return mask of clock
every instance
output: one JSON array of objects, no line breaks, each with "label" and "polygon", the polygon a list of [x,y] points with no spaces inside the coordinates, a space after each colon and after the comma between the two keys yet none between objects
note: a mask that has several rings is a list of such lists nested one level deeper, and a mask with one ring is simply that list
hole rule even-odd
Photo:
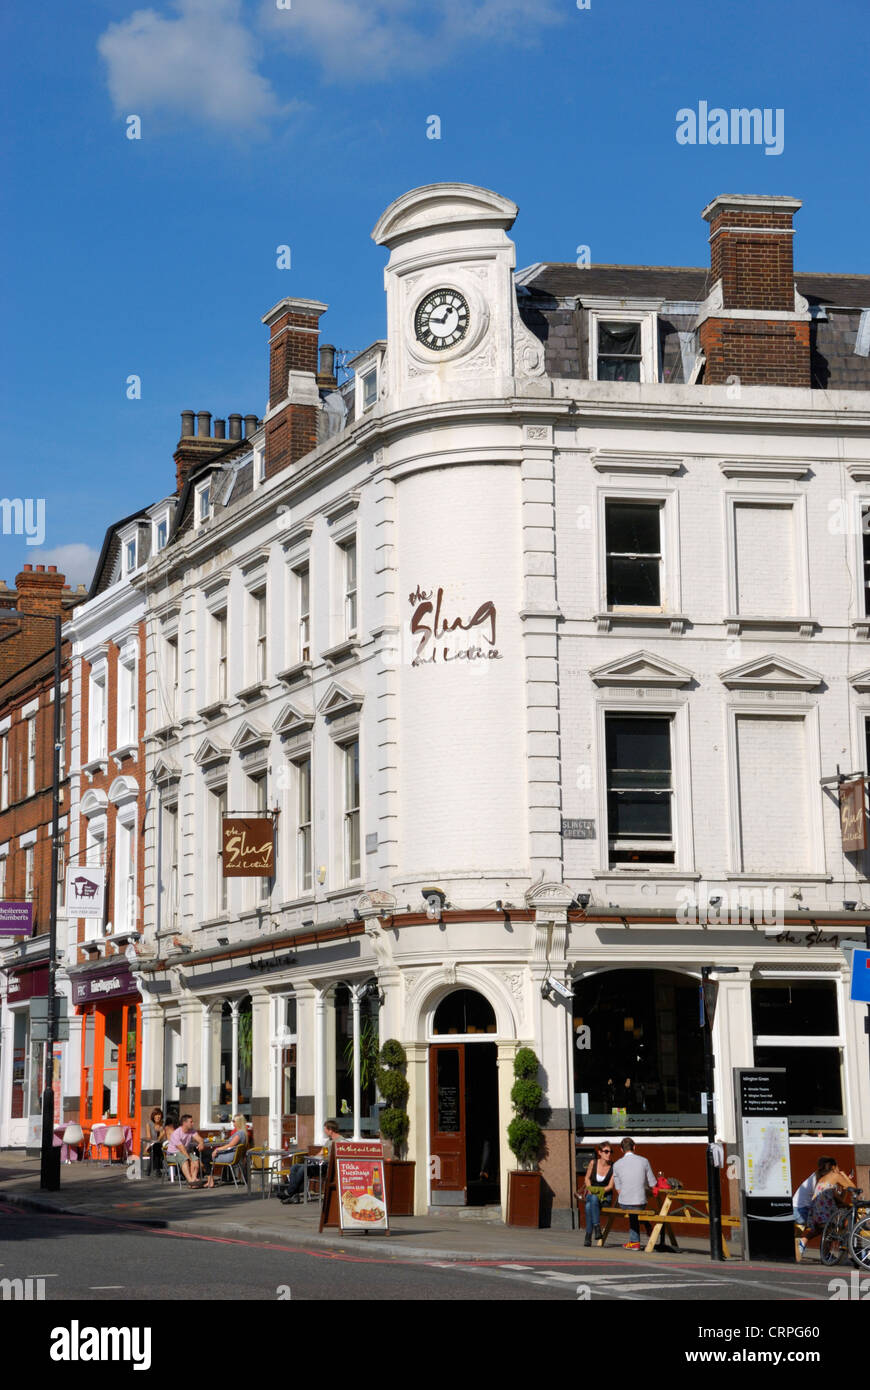
[{"label": "clock", "polygon": [[440,288],[428,293],[418,306],[414,319],[414,328],[417,339],[424,347],[434,351],[441,351],[451,347],[465,338],[469,330],[470,316],[468,304],[465,298],[455,290]]}]

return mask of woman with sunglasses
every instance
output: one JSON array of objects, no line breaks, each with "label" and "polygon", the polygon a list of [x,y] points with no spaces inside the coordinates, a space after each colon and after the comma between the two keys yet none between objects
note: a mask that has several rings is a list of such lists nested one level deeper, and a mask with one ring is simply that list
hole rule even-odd
[{"label": "woman with sunglasses", "polygon": [[611,1160],[611,1145],[606,1142],[597,1146],[596,1156],[588,1165],[585,1176],[585,1236],[584,1245],[589,1248],[592,1244],[593,1234],[596,1240],[601,1239],[600,1218],[601,1204],[606,1192],[612,1188],[613,1166]]}]

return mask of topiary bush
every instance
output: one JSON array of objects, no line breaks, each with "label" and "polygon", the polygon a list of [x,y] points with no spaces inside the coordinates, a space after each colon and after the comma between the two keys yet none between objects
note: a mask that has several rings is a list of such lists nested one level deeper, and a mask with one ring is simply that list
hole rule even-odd
[{"label": "topiary bush", "polygon": [[536,1079],[539,1068],[537,1056],[531,1048],[519,1048],[514,1060],[514,1072],[515,1080],[511,1093],[511,1100],[516,1114],[509,1124],[507,1134],[509,1145],[522,1169],[532,1169],[536,1167],[543,1137],[542,1130],[534,1117],[543,1095],[542,1088]]},{"label": "topiary bush", "polygon": [[380,1050],[377,1077],[378,1090],[388,1106],[380,1112],[380,1126],[382,1135],[391,1142],[395,1156],[400,1159],[405,1156],[410,1123],[407,1107],[409,1084],[404,1074],[407,1058],[403,1046],[396,1039],[387,1039]]}]

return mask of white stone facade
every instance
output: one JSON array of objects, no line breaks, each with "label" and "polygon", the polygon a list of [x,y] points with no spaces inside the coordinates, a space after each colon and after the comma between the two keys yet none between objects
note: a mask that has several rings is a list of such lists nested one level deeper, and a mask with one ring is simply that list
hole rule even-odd
[{"label": "white stone facade", "polygon": [[[263,1138],[281,1139],[281,1048],[294,1046],[300,1135],[313,1140],[335,1100],[334,989],[346,984],[357,1020],[366,981],[381,989],[380,1038],[399,1037],[408,1052],[418,1211],[430,1204],[430,1054],[436,1005],[457,988],[481,993],[495,1012],[502,1201],[507,1193],[510,1064],[518,1041],[537,1049],[550,1117],[546,1174],[562,1212],[570,1211],[576,1105],[572,1010],[540,989],[549,977],[571,984],[612,969],[667,970],[696,981],[704,963],[738,967],[722,984],[715,1034],[718,1132],[727,1144],[736,1139],[730,1068],[753,1064],[752,980],[827,979],[838,993],[837,1032],[824,1041],[842,1055],[844,1144],[870,1144],[870,1104],[861,1008],[848,1002],[848,958],[831,937],[861,939],[842,906],[865,898],[867,858],[842,854],[837,803],[819,778],[866,767],[870,648],[862,595],[861,502],[870,502],[870,394],[548,378],[541,344],[520,319],[514,287],[513,204],[478,188],[444,184],[405,195],[387,211],[372,235],[392,251],[385,275],[388,330],[377,403],[308,456],[176,537],[148,566],[147,778],[157,795],[146,821],[144,915],[149,945],[143,1092],[218,1121],[219,1011],[230,1005],[223,1036],[238,1074],[240,1000],[251,998],[250,1110]],[[605,717],[617,714],[668,719],[671,753],[669,862],[612,864]],[[621,608],[608,602],[606,502],[653,504],[661,517],[660,603]],[[274,884],[217,879],[217,815],[259,808],[279,813]],[[449,349],[428,348],[414,337],[417,307],[444,284],[465,302],[471,327]],[[790,927],[793,940],[777,940],[759,919],[740,921],[740,893],[752,889],[772,907],[768,926]],[[310,832],[300,822],[299,780],[310,758]],[[351,747],[358,743],[360,797],[355,806],[345,781]],[[311,626],[300,630],[300,575],[308,567]],[[171,1095],[175,1063],[187,1063],[187,1094]],[[440,889],[443,906],[427,916],[422,889]],[[429,636],[437,604],[449,633]],[[348,546],[355,545],[356,592],[350,593]],[[667,1143],[701,1144],[690,1128]],[[297,1000],[292,1028],[283,1000]]]}]

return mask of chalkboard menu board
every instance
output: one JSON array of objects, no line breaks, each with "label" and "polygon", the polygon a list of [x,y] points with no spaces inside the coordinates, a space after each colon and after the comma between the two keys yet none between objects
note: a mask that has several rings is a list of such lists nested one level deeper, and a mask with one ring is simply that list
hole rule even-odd
[{"label": "chalkboard menu board", "polygon": [[459,1072],[459,1050],[445,1049],[438,1054],[437,1069],[437,1133],[456,1133],[461,1132]]},{"label": "chalkboard menu board", "polygon": [[459,1108],[459,1090],[457,1086],[438,1086],[438,1132],[443,1133],[454,1133],[460,1131]]}]

